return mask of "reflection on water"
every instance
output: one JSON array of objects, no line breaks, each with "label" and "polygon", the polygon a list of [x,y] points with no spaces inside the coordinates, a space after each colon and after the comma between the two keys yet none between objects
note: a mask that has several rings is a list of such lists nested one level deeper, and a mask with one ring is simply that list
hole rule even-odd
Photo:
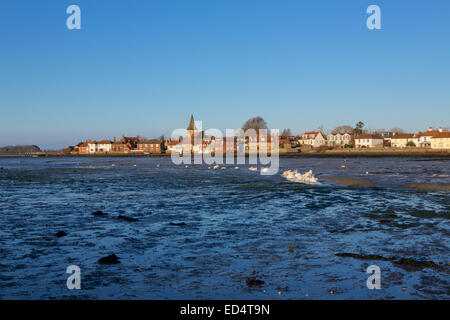
[{"label": "reflection on water", "polygon": [[[450,209],[449,184],[450,164],[448,160],[406,159],[280,159],[280,173],[274,176],[262,176],[242,165],[236,170],[208,170],[208,166],[175,166],[166,158],[0,158],[0,298],[102,298],[127,298],[158,299],[165,298],[308,299],[374,299],[387,298],[412,299],[449,298],[449,227]],[[281,175],[282,171],[295,169],[303,173],[311,170],[320,183],[310,186],[287,181]],[[81,266],[82,290],[71,291],[66,288],[66,267],[73,264]],[[366,267],[376,263],[381,269],[382,290],[366,289]],[[439,268],[407,266],[394,262],[404,258],[433,262]],[[121,263],[112,265],[99,264],[98,259],[113,253],[120,258]],[[254,277],[266,282],[262,286],[248,287],[245,278]],[[357,259],[365,255],[378,255],[384,259]],[[91,215],[98,210],[108,213],[106,217]],[[56,237],[57,231],[65,231],[68,236]],[[117,219],[119,215],[139,220]]]}]

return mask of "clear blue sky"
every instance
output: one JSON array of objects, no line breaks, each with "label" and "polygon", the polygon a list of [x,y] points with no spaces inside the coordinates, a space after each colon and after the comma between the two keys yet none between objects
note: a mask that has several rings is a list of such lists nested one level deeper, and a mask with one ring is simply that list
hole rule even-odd
[{"label": "clear blue sky", "polygon": [[[0,6],[0,144],[37,144],[43,148],[58,148],[88,138],[111,138],[123,134],[156,137],[162,134],[170,135],[173,129],[187,126],[190,114],[203,121],[204,128],[238,128],[250,117],[259,115],[265,118],[271,128],[291,128],[295,134],[322,126],[329,130],[338,125],[348,124],[353,125],[361,119],[370,129],[400,127],[408,131],[422,130],[429,126],[450,125],[450,0],[419,1],[337,0],[292,1],[282,0],[126,0],[105,1],[95,0],[1,0]],[[71,4],[80,5],[82,12],[82,29],[69,31],[66,27],[66,7]],[[371,31],[366,28],[366,9],[371,3],[381,6],[382,30]]]}]

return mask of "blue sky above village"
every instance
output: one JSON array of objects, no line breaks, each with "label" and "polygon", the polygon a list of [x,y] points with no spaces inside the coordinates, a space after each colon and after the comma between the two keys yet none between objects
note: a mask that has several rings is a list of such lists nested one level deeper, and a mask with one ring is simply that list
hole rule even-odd
[{"label": "blue sky above village", "polygon": [[[424,1],[298,1],[233,0],[89,1],[15,0],[0,2],[0,145],[15,144],[37,144],[44,148],[59,148],[89,138],[96,139],[140,135],[152,138],[164,133],[167,137],[174,129],[187,126],[190,114],[203,121],[203,128],[238,128],[250,117],[263,116],[271,128],[291,128],[294,134],[316,129],[321,125],[330,130],[339,125],[352,125],[361,120],[372,129],[401,127],[408,131],[424,130],[429,126],[450,126],[450,0]],[[82,30],[66,29],[66,7],[75,3],[81,7]],[[367,30],[365,9],[371,4],[380,5],[382,30]]]}]

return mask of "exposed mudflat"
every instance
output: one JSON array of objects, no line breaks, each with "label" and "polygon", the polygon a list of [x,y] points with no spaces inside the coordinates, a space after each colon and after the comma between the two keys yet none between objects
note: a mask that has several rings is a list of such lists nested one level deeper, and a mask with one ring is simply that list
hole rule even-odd
[{"label": "exposed mudflat", "polygon": [[[250,166],[230,164],[227,170],[214,170],[205,165],[174,166],[169,157],[135,158],[0,158],[0,299],[303,299],[450,299],[449,243],[450,229],[450,162],[445,160],[424,158],[280,158],[280,173],[271,177],[247,170]],[[307,185],[288,181],[280,175],[285,170],[312,171],[319,183]],[[381,290],[370,290],[366,288],[367,268],[372,264],[381,268]],[[68,265],[78,265],[82,271],[81,290],[67,290]]]}]

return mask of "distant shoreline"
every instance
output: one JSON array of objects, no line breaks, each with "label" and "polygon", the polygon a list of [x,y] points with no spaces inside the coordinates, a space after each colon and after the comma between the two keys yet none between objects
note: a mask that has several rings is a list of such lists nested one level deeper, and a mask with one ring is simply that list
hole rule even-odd
[{"label": "distant shoreline", "polygon": [[[435,151],[431,152],[399,151],[359,151],[354,150],[343,152],[335,151],[313,152],[291,153],[280,153],[279,158],[384,158],[382,157],[390,158],[394,157],[405,158],[431,158],[450,159],[450,152],[442,151],[444,152]],[[55,157],[70,158],[141,158],[170,157],[170,154],[105,154],[83,155],[74,155],[54,154],[50,153],[50,154],[41,155],[37,158]],[[0,154],[0,158],[32,158],[34,155],[15,154],[17,155],[9,154]],[[247,153],[246,157],[250,156]]]}]

